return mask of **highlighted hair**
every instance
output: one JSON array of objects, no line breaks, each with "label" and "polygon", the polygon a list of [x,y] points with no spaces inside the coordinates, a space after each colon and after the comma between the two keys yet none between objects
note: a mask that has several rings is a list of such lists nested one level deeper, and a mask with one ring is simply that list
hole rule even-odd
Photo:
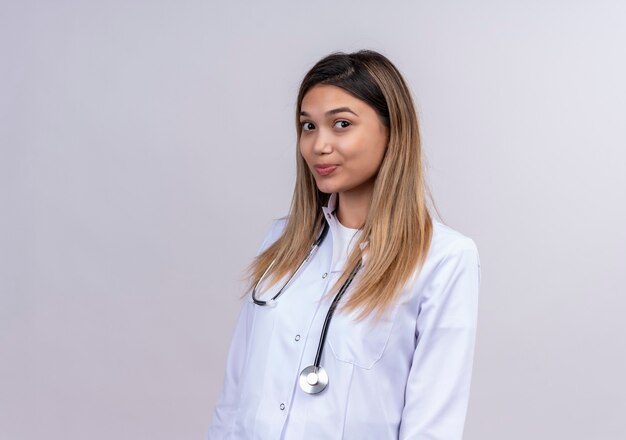
[{"label": "highlighted hair", "polygon": [[[367,240],[367,262],[350,288],[352,292],[338,305],[337,312],[358,312],[357,320],[374,313],[377,319],[395,303],[405,283],[422,268],[432,240],[432,219],[426,204],[426,195],[432,197],[425,181],[419,128],[416,111],[410,91],[398,69],[382,54],[368,49],[352,53],[335,52],[318,61],[309,71],[302,81],[297,98],[296,115],[297,140],[299,145],[302,129],[299,119],[302,101],[307,92],[318,84],[333,85],[341,88],[375,109],[381,121],[389,130],[388,145],[375,181],[371,205],[359,238],[347,260],[345,270],[326,295],[333,296],[348,277],[361,255],[361,243]],[[321,231],[323,219],[322,206],[326,206],[330,195],[318,190],[314,177],[299,151],[296,155],[297,176],[289,213],[283,233],[277,240],[258,255],[247,268],[248,294],[272,262],[276,260],[269,275],[269,286],[292,272],[309,252],[310,247]]]}]

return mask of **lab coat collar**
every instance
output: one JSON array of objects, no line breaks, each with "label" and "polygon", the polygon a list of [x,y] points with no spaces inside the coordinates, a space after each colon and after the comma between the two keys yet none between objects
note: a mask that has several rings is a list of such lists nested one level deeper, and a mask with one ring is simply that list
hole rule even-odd
[{"label": "lab coat collar", "polygon": [[328,214],[333,214],[336,209],[336,206],[338,197],[338,193],[334,192],[332,192],[327,202],[327,206],[322,206],[323,211],[326,216],[326,218],[328,218]]},{"label": "lab coat collar", "polygon": [[[335,214],[336,208],[337,208],[338,194],[337,192],[332,192],[329,197],[326,206],[322,206],[323,213],[325,218],[331,229],[334,232],[338,226],[338,220]],[[365,240],[360,246],[361,250],[363,251],[369,243],[369,240]],[[367,258],[367,253],[364,253],[363,258],[363,264]]]}]

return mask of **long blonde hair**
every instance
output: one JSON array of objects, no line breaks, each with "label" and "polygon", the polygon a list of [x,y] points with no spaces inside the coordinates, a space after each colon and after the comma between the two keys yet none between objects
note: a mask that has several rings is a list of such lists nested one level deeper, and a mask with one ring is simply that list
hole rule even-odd
[{"label": "long blonde hair", "polygon": [[[351,312],[359,310],[357,319],[362,319],[374,312],[377,319],[394,303],[403,286],[411,277],[416,269],[421,270],[430,246],[432,235],[432,219],[426,204],[426,194],[431,195],[424,178],[422,153],[417,115],[410,91],[397,68],[382,54],[367,49],[352,53],[334,52],[317,62],[304,77],[299,90],[296,109],[297,140],[299,145],[302,129],[299,118],[303,97],[314,85],[327,84],[339,87],[373,107],[377,112],[381,121],[389,130],[389,141],[375,181],[370,209],[358,241],[346,261],[346,268],[327,295],[334,295],[361,258],[361,243],[367,241],[367,263],[348,300],[339,303],[337,311]],[[289,213],[282,235],[253,260],[246,270],[248,283],[245,297],[275,259],[272,269],[268,274],[269,286],[294,271],[308,253],[311,246],[321,231],[324,222],[322,207],[327,205],[330,194],[322,193],[317,187],[313,176],[301,154],[296,153],[297,176]]]}]

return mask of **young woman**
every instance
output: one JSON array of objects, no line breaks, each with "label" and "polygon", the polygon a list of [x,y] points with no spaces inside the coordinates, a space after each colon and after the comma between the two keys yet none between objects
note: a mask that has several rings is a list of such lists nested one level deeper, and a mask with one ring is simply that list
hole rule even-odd
[{"label": "young woman", "polygon": [[248,271],[250,283],[230,347],[225,377],[207,439],[356,439],[409,439],[450,440],[461,439],[467,410],[474,351],[480,277],[479,255],[474,241],[432,218],[427,205],[418,123],[411,94],[400,73],[386,57],[374,51],[334,53],[317,62],[303,78],[297,101],[297,176],[289,215],[274,221]]}]

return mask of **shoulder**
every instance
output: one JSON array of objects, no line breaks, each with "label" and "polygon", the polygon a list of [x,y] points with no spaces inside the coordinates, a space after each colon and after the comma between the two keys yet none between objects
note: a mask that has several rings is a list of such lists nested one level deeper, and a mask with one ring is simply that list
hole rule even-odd
[{"label": "shoulder", "polygon": [[477,266],[480,275],[480,261],[478,248],[476,242],[468,236],[433,218],[433,233],[431,243],[426,261],[426,265],[431,270],[433,275],[441,269],[448,267],[469,266]]},{"label": "shoulder", "polygon": [[455,254],[466,251],[478,253],[478,248],[474,240],[468,236],[433,218],[433,233],[429,252],[429,256],[435,258]]},{"label": "shoulder", "polygon": [[272,219],[271,223],[269,227],[266,231],[262,244],[259,249],[258,253],[263,251],[274,243],[282,234],[284,230],[287,223],[288,216],[281,217]]},{"label": "shoulder", "polygon": [[273,219],[271,225],[269,233],[274,240],[278,239],[283,233],[288,220],[288,216],[284,216],[277,218]]}]

